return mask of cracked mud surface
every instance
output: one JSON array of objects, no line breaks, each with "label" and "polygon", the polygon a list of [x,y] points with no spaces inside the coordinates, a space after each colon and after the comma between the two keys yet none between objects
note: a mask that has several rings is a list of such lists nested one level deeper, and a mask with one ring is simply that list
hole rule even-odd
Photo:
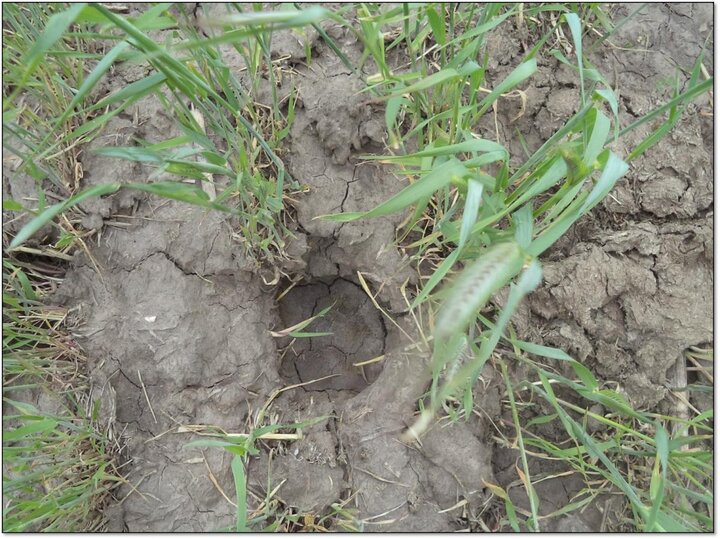
[{"label": "cracked mud surface", "polygon": [[374,382],[381,368],[376,363],[358,368],[352,365],[383,355],[387,331],[381,315],[361,288],[354,283],[338,278],[328,285],[320,282],[294,288],[280,302],[279,313],[284,327],[290,327],[317,314],[323,309],[331,306],[330,313],[312,325],[312,332],[326,332],[332,335],[297,340],[290,344],[280,372],[289,384],[306,383],[331,375],[335,377],[311,385],[313,391],[332,390],[344,390],[358,392]]},{"label": "cracked mud surface", "polygon": [[[99,275],[90,265],[79,266],[64,283],[57,300],[80,306],[75,315],[84,323],[76,330],[93,362],[94,397],[101,399],[103,413],[114,411],[116,434],[127,438],[127,454],[133,458],[130,480],[141,483],[139,495],[129,496],[121,507],[119,525],[133,531],[187,531],[216,529],[231,520],[232,508],[208,479],[206,464],[186,462],[198,454],[182,447],[196,437],[188,434],[166,433],[179,425],[194,424],[218,425],[235,432],[241,431],[249,403],[264,397],[279,384],[275,343],[265,329],[274,320],[273,297],[262,292],[259,278],[239,269],[227,229],[219,216],[204,214],[173,202],[148,213],[152,220],[128,229],[108,228],[93,254],[102,269]],[[232,492],[232,482],[227,473],[229,459],[221,452],[208,451],[204,456],[225,491]],[[197,251],[189,251],[183,241],[193,237]]]},{"label": "cracked mud surface", "polygon": [[[657,405],[666,394],[668,370],[687,347],[712,342],[713,186],[712,117],[707,116],[708,96],[697,99],[671,134],[631,164],[631,169],[595,211],[570,231],[546,256],[543,289],[530,297],[516,321],[526,335],[571,352],[580,360],[592,366],[603,379],[619,381],[634,405],[645,408]],[[619,31],[613,42],[622,47],[639,47],[640,51],[612,48],[589,56],[608,75],[610,83],[619,87],[621,125],[629,124],[671,97],[666,85],[678,65],[691,66],[699,54],[711,23],[695,28],[688,21],[711,21],[709,6],[680,4],[648,7]],[[542,68],[529,94],[545,95],[547,107],[528,106],[529,119],[521,118],[518,127],[528,139],[538,144],[560,125],[553,115],[569,116],[580,92],[569,70],[563,66],[552,72]],[[622,138],[616,150],[624,154],[651,133],[651,127],[646,125]],[[705,66],[712,72],[712,57],[708,54]]]},{"label": "cracked mud surface", "polygon": [[[474,398],[486,417],[431,429],[420,447],[403,445],[397,437],[410,420],[427,383],[425,357],[406,348],[411,342],[379,313],[357,282],[357,270],[363,273],[383,305],[412,338],[414,329],[398,287],[416,276],[407,260],[392,246],[402,214],[342,224],[313,219],[319,214],[370,209],[403,187],[390,168],[360,163],[358,155],[383,151],[383,109],[365,104],[360,84],[321,40],[314,40],[312,68],[297,63],[295,83],[301,99],[283,158],[293,176],[310,188],[297,203],[297,232],[290,246],[296,260],[291,270],[306,277],[279,302],[253,269],[224,216],[128,192],[82,204],[95,229],[105,224],[91,254],[76,261],[54,301],[74,308],[77,337],[91,359],[94,396],[101,399],[103,415],[127,444],[129,480],[138,491],[124,487],[117,497],[125,501],[111,509],[112,531],[213,531],[233,524],[234,507],[221,494],[234,495],[227,452],[185,447],[197,435],[176,432],[179,425],[216,425],[230,432],[246,432],[248,412],[262,407],[274,389],[338,375],[281,393],[270,408],[274,421],[285,423],[328,417],[304,430],[302,440],[262,448],[248,466],[249,489],[262,497],[268,489],[268,472],[279,499],[302,512],[317,512],[357,491],[358,514],[368,531],[448,531],[467,528],[471,519],[487,509],[484,482],[501,484],[522,507],[522,488],[514,485],[516,451],[495,446],[491,421],[504,417],[501,379],[488,364]],[[662,404],[668,369],[686,347],[712,341],[712,120],[700,115],[703,103],[695,104],[673,134],[640,158],[605,203],[580,223],[544,258],[545,282],[514,318],[523,338],[563,348],[593,368],[600,378],[619,382],[638,407]],[[691,66],[705,34],[691,21],[711,19],[709,6],[652,6],[618,32],[616,43],[647,43],[652,54],[615,50],[590,57],[603,73],[615,75],[621,95],[621,122],[625,125],[668,97],[658,84],[674,72],[668,56]],[[578,96],[575,74],[547,59],[529,85],[526,113],[512,125],[520,104],[509,99],[499,101],[497,134],[515,156],[523,155],[513,131],[518,128],[532,151],[570,115]],[[115,136],[138,129],[152,143],[173,136],[173,125],[152,99],[143,99],[131,111],[112,120],[94,146],[122,144]],[[523,56],[522,39],[502,31],[489,38],[491,83],[501,80]],[[84,184],[145,178],[143,168],[87,153]],[[334,302],[334,308],[307,331],[332,332],[331,336],[295,340],[272,338],[270,333],[308,318]],[[547,508],[565,504],[580,487],[563,478],[544,481],[538,491]],[[273,39],[273,53],[295,63],[305,57],[293,37]],[[341,29],[327,25],[352,62],[361,55],[361,47]],[[597,529],[591,510],[580,519],[554,521],[555,529]],[[496,125],[490,113],[477,130],[483,137],[495,139]],[[383,355],[385,360],[360,368],[352,365]],[[637,143],[647,133],[637,132],[623,144]],[[466,506],[441,513],[465,498]],[[121,70],[131,81],[143,75]]]}]

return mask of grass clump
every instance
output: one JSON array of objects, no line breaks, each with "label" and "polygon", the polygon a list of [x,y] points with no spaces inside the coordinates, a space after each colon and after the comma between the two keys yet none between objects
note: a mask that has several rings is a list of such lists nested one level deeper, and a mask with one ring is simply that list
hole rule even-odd
[{"label": "grass clump", "polygon": [[[585,367],[561,350],[532,344],[511,337],[506,340],[508,348],[497,359],[507,387],[507,401],[512,413],[512,435],[502,435],[502,445],[519,448],[524,472],[523,487],[530,502],[530,511],[510,510],[507,515],[522,513],[526,520],[507,521],[514,528],[524,527],[535,531],[542,520],[582,509],[597,499],[623,495],[615,520],[607,520],[602,531],[705,532],[713,528],[711,515],[713,471],[711,441],[713,437],[712,410],[694,410],[695,415],[688,417],[635,410],[618,389],[602,383]],[[571,472],[581,476],[586,486],[563,508],[541,516],[542,503],[535,492],[527,463],[530,456],[539,461],[548,460],[562,461]],[[511,358],[530,368],[536,379],[517,383],[510,379],[506,362]],[[570,366],[576,375],[575,379],[560,375],[562,363]],[[554,439],[548,437],[547,432],[554,424],[565,435]],[[505,493],[501,493],[507,505],[512,503]],[[675,398],[684,399],[681,394],[674,393]]]},{"label": "grass clump", "polygon": [[[358,32],[365,45],[365,57],[373,59],[378,72],[367,79],[367,88],[385,102],[390,155],[365,157],[394,165],[411,183],[392,199],[366,212],[344,213],[324,217],[341,222],[381,216],[411,208],[403,236],[418,238],[406,247],[415,251],[417,260],[432,270],[421,275],[423,284],[411,308],[430,310],[432,384],[418,418],[405,434],[407,442],[420,437],[441,410],[450,411],[450,418],[469,417],[473,410],[473,387],[487,361],[495,357],[519,302],[542,282],[540,256],[607,195],[635,159],[669,133],[691,101],[711,88],[711,79],[701,80],[702,55],[697,61],[683,90],[678,81],[672,99],[624,128],[619,125],[617,93],[587,60],[583,48],[588,19],[603,14],[595,7],[579,15],[571,5],[538,5],[525,9],[523,4],[389,6],[364,4],[358,8]],[[667,430],[683,418],[663,417],[634,410],[617,391],[602,387],[589,370],[557,349],[549,357],[570,362],[579,382],[533,363],[538,380],[522,387],[554,406],[554,419],[571,438],[559,446],[530,433],[525,439],[513,397],[518,385],[511,383],[501,359],[516,432],[530,510],[523,525],[529,530],[539,530],[539,501],[532,486],[527,459],[527,450],[541,448],[546,458],[561,458],[588,481],[587,503],[603,491],[621,492],[627,499],[635,529],[650,531],[707,531],[711,453],[702,448],[712,435],[704,426],[696,437],[670,436]],[[554,134],[517,166],[499,140],[482,139],[474,130],[481,118],[501,99],[516,96],[525,104],[521,84],[535,73],[539,55],[547,54],[572,67],[578,75],[580,98],[576,113]],[[541,37],[509,75],[490,89],[484,88],[488,58],[482,54],[485,35],[511,17],[542,22],[542,14],[551,14],[549,24],[536,24]],[[576,417],[584,411],[580,405],[558,397],[552,384],[558,384],[582,399],[607,405],[611,414],[592,418],[604,424],[609,440],[597,441]],[[612,150],[613,142],[664,114],[668,116],[623,158]],[[479,314],[494,293],[509,284],[509,295],[493,321]],[[631,456],[639,461],[642,472],[633,482],[616,465]],[[392,49],[402,47],[410,60],[394,71],[387,60]],[[518,531],[517,513],[504,493],[511,526]],[[602,37],[609,37],[616,29],[601,15]],[[452,286],[435,289],[455,273]],[[417,144],[417,151],[408,151],[408,140]],[[571,61],[563,51],[573,49],[575,56]],[[603,480],[603,488],[589,486]]]},{"label": "grass clump", "polygon": [[220,448],[232,454],[231,468],[235,489],[235,502],[231,502],[236,508],[234,526],[220,531],[247,532],[264,532],[293,531],[328,532],[330,527],[344,531],[358,531],[358,523],[351,510],[346,507],[351,500],[335,503],[327,514],[319,515],[309,513],[299,514],[287,506],[277,497],[277,493],[286,479],[274,486],[271,471],[273,455],[277,452],[275,447],[266,446],[269,456],[267,485],[264,497],[259,496],[250,491],[247,486],[247,467],[249,457],[260,455],[260,444],[291,442],[302,438],[302,429],[329,418],[320,417],[305,421],[288,424],[278,424],[269,409],[274,399],[283,392],[307,384],[298,384],[275,391],[261,408],[255,413],[248,414],[248,434],[228,433],[214,427],[201,428],[195,431],[203,437],[189,443],[185,447],[205,447]]},{"label": "grass clump", "polygon": [[[283,76],[271,58],[271,31],[299,27],[322,18],[326,12],[321,8],[264,13],[235,4],[223,15],[201,14],[202,35],[186,5],[159,4],[132,18],[103,5],[48,6],[3,5],[4,34],[3,139],[4,161],[13,163],[10,177],[26,173],[35,180],[38,194],[35,200],[4,200],[4,209],[29,214],[29,220],[14,236],[4,235],[3,250],[14,255],[48,254],[47,237],[41,238],[41,250],[26,247],[26,242],[48,224],[61,228],[62,257],[81,239],[64,214],[89,198],[112,194],[122,189],[135,190],[233,214],[248,254],[269,264],[281,257],[288,231],[283,220],[286,193],[301,186],[286,171],[276,151],[290,129],[297,95],[282,102],[275,91],[276,76]],[[29,278],[14,258],[7,258],[4,265],[3,373],[4,391],[4,531],[95,531],[103,528],[102,507],[121,480],[115,469],[113,444],[97,425],[98,409],[88,401],[82,354],[61,329],[66,313],[42,306],[43,291],[53,289],[58,278],[49,278],[27,261],[35,277]],[[158,99],[175,120],[183,135],[159,142],[135,141],[135,146],[103,148],[104,155],[150,164],[155,170],[151,180],[172,175],[174,180],[105,183],[80,191],[82,170],[78,157],[80,148],[99,134],[109,121],[148,95]],[[100,81],[119,63],[147,65],[148,75],[105,96],[97,96]],[[222,43],[229,43],[243,60],[253,84],[247,89],[223,59]],[[238,513],[237,530],[266,521],[273,504],[269,498],[259,517]],[[262,73],[267,74],[271,93],[270,106],[256,102]],[[48,410],[32,402],[37,394],[56,395],[57,405]],[[147,34],[157,30],[173,30],[173,41],[161,45]],[[238,500],[244,500],[241,462],[234,460]],[[47,191],[55,192],[60,202],[47,201]],[[253,454],[253,437],[244,443]]]},{"label": "grass clump", "polygon": [[[8,201],[13,209],[26,211],[36,217],[13,239],[10,249],[18,248],[39,229],[86,198],[112,194],[121,189],[139,190],[236,215],[239,235],[249,255],[269,263],[283,256],[288,230],[283,220],[286,192],[302,188],[287,172],[276,152],[292,124],[296,94],[282,102],[274,88],[278,70],[271,57],[270,40],[272,30],[299,27],[326,17],[326,10],[319,8],[274,12],[269,18],[253,9],[247,14],[239,4],[223,15],[209,15],[199,18],[204,37],[185,6],[156,5],[136,17],[126,17],[98,3],[57,12],[38,43],[16,41],[16,54],[4,56],[7,95],[3,102],[4,126],[27,150],[18,149],[9,138],[4,139],[4,148],[22,162],[16,173],[32,171],[38,183],[48,177],[66,178],[58,183],[74,187],[63,191],[62,202],[50,207],[40,193],[37,208],[25,208],[21,201]],[[109,120],[140,99],[153,94],[175,120],[183,135],[151,144],[138,140],[134,146],[104,148],[98,153],[151,165],[155,170],[150,180],[169,174],[175,179],[168,181],[106,183],[77,193],[77,180],[68,181],[67,170],[40,166],[63,144],[77,145],[95,135]],[[68,62],[68,57],[78,64],[72,64],[78,88],[66,88],[52,108],[42,110],[43,122],[35,135],[23,127],[33,122],[23,102],[28,99],[40,102],[55,91],[42,84],[53,61]],[[101,79],[119,62],[148,66],[150,74],[97,100],[93,93]],[[80,52],[74,55],[55,50],[56,43],[62,45],[76,37],[94,37],[110,49],[104,56],[87,58]],[[229,43],[242,58],[253,83],[247,89],[224,61],[224,44]],[[272,103],[263,106],[256,99],[261,72],[267,74]],[[152,30],[173,30],[173,42],[160,45],[147,34]],[[23,70],[18,66],[33,65],[34,57],[47,58],[47,66]],[[43,27],[45,12],[41,11],[27,25]],[[28,30],[22,25],[14,33],[22,34]],[[77,30],[90,26],[93,31]]]},{"label": "grass clump", "polygon": [[88,383],[85,372],[85,359],[77,346],[62,329],[67,312],[59,308],[49,308],[42,305],[43,287],[36,284],[38,272],[30,266],[31,276],[26,273],[27,266],[8,259],[3,260],[3,532],[101,531],[106,522],[101,511],[122,479],[116,467],[117,445],[108,438],[97,422],[97,406],[88,401]]},{"label": "grass clump", "polygon": [[[102,58],[102,54],[91,52],[94,48],[81,29],[76,32],[68,32],[69,14],[61,4],[24,4],[8,3],[3,5],[3,148],[13,154],[13,159],[20,172],[26,172],[38,181],[48,179],[64,198],[77,189],[83,171],[78,158],[81,144],[90,138],[91,132],[77,137],[63,137],[62,133],[70,133],[88,122],[90,116],[83,111],[73,115],[63,114],[71,101],[76,88],[80,87],[85,77],[85,67],[88,62]],[[42,28],[46,29],[42,39],[37,39],[37,31]]]}]

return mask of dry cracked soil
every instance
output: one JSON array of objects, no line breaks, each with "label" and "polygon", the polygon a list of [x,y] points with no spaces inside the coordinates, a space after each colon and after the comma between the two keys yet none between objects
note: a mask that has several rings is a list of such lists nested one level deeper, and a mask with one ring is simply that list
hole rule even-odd
[{"label": "dry cracked soil", "polygon": [[[484,416],[430,430],[419,447],[399,441],[426,387],[425,358],[409,345],[416,336],[399,287],[417,282],[417,272],[393,243],[401,215],[344,224],[313,219],[319,214],[370,209],[403,187],[390,168],[360,162],[359,154],[384,151],[383,107],[365,103],[360,83],[318,36],[312,36],[312,65],[304,64],[304,48],[292,34],[279,33],[273,40],[273,54],[292,67],[301,102],[282,156],[291,174],[310,188],[297,198],[295,236],[288,249],[295,257],[284,269],[303,279],[278,301],[279,286],[268,286],[252,265],[226,216],[131,192],[83,203],[88,228],[102,229],[91,249],[94,261],[81,254],[74,262],[53,302],[73,309],[76,337],[89,356],[95,397],[101,399],[103,415],[126,445],[130,486],[122,487],[116,498],[124,501],[108,509],[111,531],[212,531],[233,525],[233,485],[228,452],[185,446],[198,435],[176,429],[182,425],[216,425],[230,432],[247,432],[249,418],[280,388],[299,385],[276,396],[269,409],[274,421],[288,423],[326,417],[305,429],[301,440],[260,444],[261,454],[248,462],[248,485],[259,497],[282,482],[275,496],[299,512],[324,513],[330,504],[356,493],[354,506],[367,531],[449,531],[468,528],[474,517],[493,509],[484,482],[500,484],[523,506],[522,488],[516,485],[516,451],[495,445],[492,422],[503,417],[501,377],[487,365],[475,395]],[[523,338],[563,348],[591,367],[600,379],[617,381],[636,406],[663,408],[669,370],[687,347],[712,342],[712,300],[713,136],[707,96],[692,105],[673,133],[641,157],[602,205],[573,228],[544,258],[544,282],[514,318]],[[624,126],[668,98],[667,80],[679,66],[692,66],[712,25],[712,4],[649,5],[614,37],[615,47],[601,47],[589,57],[620,91],[620,121]],[[578,103],[579,85],[572,71],[551,58],[540,60],[538,73],[528,82],[525,112],[513,123],[521,104],[508,98],[476,128],[479,134],[506,144],[512,155],[523,156],[516,129],[533,151],[568,118]],[[158,143],[178,130],[153,96],[114,119],[83,153],[84,186],[119,180],[147,181],[143,166],[95,155],[90,150],[136,136]],[[504,28],[488,37],[490,84],[499,82],[521,60],[526,46],[522,33]],[[544,514],[564,505],[582,485],[560,477],[537,485]],[[333,335],[295,340],[273,338],[269,333],[307,319],[332,303],[333,309],[310,329]],[[547,529],[570,531],[598,530],[599,511],[590,511],[545,522]],[[359,61],[363,47],[338,26],[324,25],[353,62]],[[119,67],[107,91],[143,76],[136,66]],[[356,273],[361,272],[395,323],[382,316],[361,286]],[[648,131],[639,130],[619,142],[619,152],[639,141]],[[226,62],[238,71],[243,62],[227,48]],[[14,198],[21,198],[22,184],[8,186]],[[353,365],[383,355],[385,360],[359,367]],[[290,92],[290,81],[285,81],[277,92]],[[631,8],[619,7],[617,18]]]}]

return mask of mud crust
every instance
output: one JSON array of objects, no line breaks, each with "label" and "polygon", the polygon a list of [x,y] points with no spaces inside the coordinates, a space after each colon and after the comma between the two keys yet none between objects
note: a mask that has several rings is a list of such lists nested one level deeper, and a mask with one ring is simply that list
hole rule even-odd
[{"label": "mud crust", "polygon": [[[296,229],[287,250],[294,256],[284,269],[302,280],[277,303],[278,291],[263,284],[225,217],[129,193],[83,204],[83,209],[104,225],[89,259],[79,256],[53,301],[75,309],[76,335],[91,359],[91,377],[107,421],[127,444],[129,480],[112,512],[112,531],[214,531],[233,524],[234,508],[224,496],[234,493],[228,453],[184,447],[195,435],[177,432],[178,425],[217,425],[230,432],[245,432],[249,414],[264,405],[274,389],[294,384],[308,384],[280,394],[271,407],[272,421],[287,423],[327,417],[304,431],[304,438],[292,443],[262,445],[261,456],[248,462],[249,489],[261,498],[283,481],[276,497],[299,512],[322,514],[330,504],[356,493],[357,512],[367,531],[447,531],[477,528],[476,520],[492,510],[485,482],[500,484],[524,507],[522,488],[513,485],[516,451],[496,445],[490,421],[502,418],[500,376],[488,365],[475,396],[483,415],[458,424],[436,424],[419,445],[404,445],[397,437],[411,419],[427,384],[427,358],[408,345],[414,344],[373,306],[356,277],[361,272],[389,313],[412,339],[416,337],[400,287],[417,282],[414,268],[393,245],[401,215],[344,224],[314,219],[321,214],[370,209],[404,187],[389,168],[359,162],[359,154],[383,151],[383,111],[366,104],[358,93],[362,86],[320,39],[313,42],[313,67],[303,66],[295,38],[280,33],[273,41],[273,52],[293,65],[300,103],[284,155],[289,172],[309,189],[295,207]],[[531,297],[513,321],[521,337],[565,349],[593,368],[603,380],[619,382],[637,407],[663,406],[669,368],[687,347],[712,341],[712,122],[701,115],[703,101],[692,106],[676,131],[633,164],[631,172],[599,209],[576,226],[544,259],[545,285]],[[711,20],[711,5],[650,6],[616,36],[618,45],[648,37],[648,55],[627,51],[598,52],[591,60],[605,73],[613,73],[621,95],[621,124],[627,124],[668,96],[657,84],[675,72],[669,58],[691,66],[705,38],[692,21]],[[518,103],[502,99],[495,118],[489,114],[477,130],[494,140],[496,131],[513,156],[524,155],[514,131],[517,127],[532,151],[571,115],[578,91],[573,75],[554,61],[544,60],[529,87],[526,113],[514,124]],[[142,136],[155,143],[170,137],[173,129],[152,98],[136,103],[136,110],[112,120],[95,145],[116,144],[111,138],[145,125]],[[521,39],[504,31],[489,36],[491,82],[501,81],[523,55]],[[91,156],[86,152],[84,184],[144,178],[143,169],[119,161]],[[307,319],[334,302],[334,308],[310,330],[333,332],[332,336],[294,340],[273,338],[270,333]],[[559,479],[545,481],[538,491],[548,511],[564,505],[582,485]],[[597,511],[545,523],[547,529],[575,531],[598,530]],[[339,27],[326,26],[352,61],[360,59],[361,46]],[[383,360],[358,369],[354,364],[381,356]],[[638,132],[622,144],[634,144],[645,135]],[[143,74],[117,71],[133,81]]]}]

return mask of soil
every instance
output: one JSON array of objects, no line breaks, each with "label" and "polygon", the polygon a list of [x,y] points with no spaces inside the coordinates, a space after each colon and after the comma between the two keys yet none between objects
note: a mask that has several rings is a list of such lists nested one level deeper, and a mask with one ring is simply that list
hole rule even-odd
[{"label": "soil", "polygon": [[[353,505],[366,531],[447,531],[478,528],[478,518],[490,524],[495,506],[484,484],[503,485],[521,508],[527,506],[515,469],[517,450],[498,446],[491,423],[503,417],[501,377],[488,363],[475,397],[484,416],[453,424],[436,423],[418,445],[401,443],[398,435],[410,423],[427,384],[427,359],[410,345],[417,336],[400,286],[416,283],[417,273],[392,243],[403,214],[345,224],[314,219],[318,215],[371,208],[404,187],[390,167],[361,163],[360,154],[383,152],[383,107],[368,105],[358,80],[316,34],[312,36],[312,63],[307,65],[295,34],[285,33],[273,39],[273,53],[292,67],[300,101],[283,158],[291,174],[309,188],[295,204],[296,231],[289,247],[296,259],[283,269],[303,278],[278,302],[275,297],[290,284],[267,286],[225,216],[130,192],[83,203],[88,227],[100,230],[89,257],[79,254],[53,301],[74,309],[76,337],[90,358],[95,397],[101,399],[104,418],[127,445],[129,481],[108,513],[111,531],[212,531],[232,526],[234,489],[228,452],[185,446],[198,435],[177,430],[180,425],[215,425],[229,432],[247,432],[252,418],[281,387],[304,384],[276,395],[268,409],[275,423],[288,423],[326,417],[304,430],[301,441],[260,442],[261,455],[248,461],[249,490],[260,497],[281,484],[276,498],[301,513],[324,514],[331,504],[355,494]],[[674,132],[636,161],[612,194],[544,257],[544,284],[526,302],[513,321],[521,337],[567,350],[605,381],[619,383],[636,407],[667,407],[668,372],[687,347],[712,342],[712,222],[713,214],[712,123],[707,95],[691,106]],[[649,5],[611,39],[615,48],[600,47],[589,59],[620,91],[620,121],[626,125],[670,96],[666,83],[678,66],[691,67],[713,25],[710,4]],[[479,134],[504,143],[518,160],[523,154],[516,127],[532,151],[571,115],[580,95],[574,73],[554,59],[544,59],[528,84],[526,109],[517,121],[520,100],[507,97],[478,127]],[[93,147],[122,144],[119,138],[137,135],[153,143],[173,136],[174,126],[155,98],[145,98],[109,123],[105,132],[83,152],[84,186],[111,181],[148,181],[140,165],[92,155]],[[488,39],[490,85],[499,82],[526,52],[521,31],[515,36],[504,25]],[[557,477],[538,485],[543,515],[565,505],[582,486],[576,477]],[[584,531],[601,529],[598,508],[542,523],[547,530]],[[270,333],[300,322],[332,304],[332,310],[307,330],[333,334],[307,339],[274,338]],[[324,26],[357,66],[363,49],[350,34],[331,24]],[[380,313],[360,286],[360,271],[394,322]],[[113,84],[126,84],[144,74],[120,68]],[[650,131],[632,132],[616,149],[622,153]],[[614,19],[619,20],[634,6],[615,6]],[[533,463],[538,472],[549,472],[547,462]],[[277,91],[289,94],[288,79]],[[383,355],[382,361],[354,366]],[[710,55],[704,66],[714,72]]]}]

